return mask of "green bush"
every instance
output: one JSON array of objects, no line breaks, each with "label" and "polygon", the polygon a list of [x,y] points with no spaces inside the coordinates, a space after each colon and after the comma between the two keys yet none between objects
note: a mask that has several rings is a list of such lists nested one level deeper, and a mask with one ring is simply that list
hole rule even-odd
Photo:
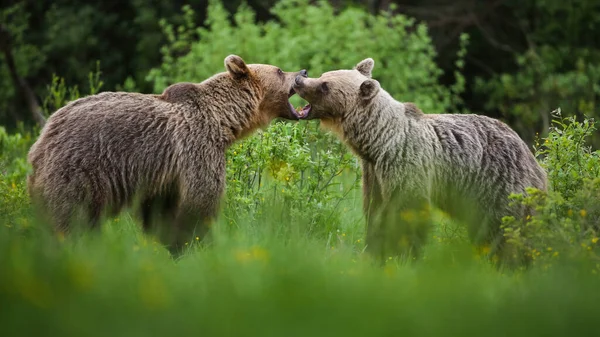
[{"label": "green bush", "polygon": [[600,210],[600,150],[592,151],[588,144],[596,129],[594,120],[586,117],[581,123],[574,117],[562,117],[560,109],[555,112],[552,126],[547,137],[543,138],[543,142],[536,150],[536,154],[542,158],[540,162],[549,175],[550,187],[547,194],[532,188],[529,196],[513,195],[514,202],[529,206],[536,211],[534,215],[526,219],[505,218],[503,226],[508,241],[516,250],[530,256],[534,260],[547,264],[549,260],[564,255],[579,256],[584,255],[595,259],[599,258]]},{"label": "green bush", "polygon": [[316,124],[305,125],[301,124],[276,123],[266,132],[261,132],[245,141],[237,143],[229,150],[227,165],[227,200],[224,215],[232,220],[249,215],[257,219],[264,212],[272,212],[266,200],[282,200],[284,208],[281,221],[294,222],[302,222],[307,235],[318,231],[323,234],[335,231],[342,225],[340,204],[344,205],[348,195],[360,185],[360,172],[357,159],[345,149],[345,145],[334,141],[333,135],[322,135]]},{"label": "green bush", "polygon": [[594,118],[584,118],[582,122],[578,122],[575,116],[563,117],[560,108],[553,112],[552,125],[549,129],[549,133],[542,144],[536,142],[537,155],[542,157],[541,164],[548,173],[553,190],[561,193],[565,198],[569,199],[582,187],[585,180],[600,177],[600,150],[593,151],[589,144],[596,132],[596,123]]},{"label": "green bush", "polygon": [[[362,9],[350,7],[337,13],[331,5],[324,1],[319,1],[313,5],[309,0],[283,0],[271,9],[277,20],[260,23],[256,21],[254,12],[246,5],[241,6],[230,21],[230,15],[218,0],[211,0],[207,11],[206,28],[197,28],[193,21],[193,11],[188,7],[184,7],[185,24],[178,27],[162,22],[169,44],[162,48],[163,60],[161,67],[151,70],[147,79],[154,82],[154,92],[161,92],[167,85],[181,81],[201,81],[217,72],[224,71],[223,58],[231,53],[239,55],[248,62],[274,64],[288,71],[307,69],[310,76],[317,77],[323,72],[343,68],[350,68],[364,58],[371,57],[377,62],[372,75],[379,80],[384,88],[399,100],[416,102],[425,112],[436,113],[456,111],[464,85],[464,80],[458,71],[455,75],[457,81],[455,86],[448,88],[438,83],[442,72],[435,62],[435,51],[425,25],[403,15],[392,15],[385,12],[375,16]],[[462,68],[467,38],[463,35],[456,68]]]},{"label": "green bush", "polygon": [[29,148],[34,140],[31,132],[25,132],[21,127],[21,133],[16,133],[9,136],[4,127],[0,126],[0,223],[6,226],[12,227],[18,223],[26,223],[25,217],[29,203],[29,198],[27,194],[25,180],[29,171],[29,167],[26,162],[26,156]]},{"label": "green bush", "polygon": [[[489,97],[485,107],[488,111],[499,110],[503,118],[507,119],[510,124],[529,144],[533,143],[535,136],[535,132],[541,130],[544,136],[552,123],[551,117],[546,113],[556,106],[560,106],[571,115],[581,117],[586,116],[597,117],[598,106],[597,102],[600,95],[600,64],[598,60],[598,52],[585,49],[576,49],[566,46],[543,45],[538,48],[529,50],[515,57],[519,68],[516,72],[498,74],[490,79],[477,79],[475,86],[476,92]],[[597,149],[600,144],[600,137],[593,135],[590,140]]]}]

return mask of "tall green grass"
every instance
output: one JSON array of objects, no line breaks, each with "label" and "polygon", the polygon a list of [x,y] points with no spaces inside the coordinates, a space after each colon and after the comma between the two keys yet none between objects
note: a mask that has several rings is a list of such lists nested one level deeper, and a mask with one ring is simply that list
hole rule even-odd
[{"label": "tall green grass", "polygon": [[599,282],[594,261],[558,260],[549,268],[537,267],[526,272],[501,272],[476,254],[471,246],[457,234],[443,227],[454,228],[444,219],[439,220],[437,229],[430,241],[423,260],[416,263],[389,260],[385,266],[379,266],[364,253],[362,214],[358,190],[341,203],[346,227],[328,235],[307,235],[302,218],[286,216],[284,203],[271,199],[264,204],[272,211],[256,220],[236,219],[234,226],[229,219],[221,217],[210,242],[192,240],[186,253],[177,260],[172,259],[164,248],[150,236],[142,234],[128,212],[107,221],[100,231],[80,233],[62,240],[51,235],[42,224],[31,222],[27,230],[4,227],[0,230],[0,335],[5,336],[378,336],[556,336],[594,334],[597,330],[598,303],[600,299]]}]

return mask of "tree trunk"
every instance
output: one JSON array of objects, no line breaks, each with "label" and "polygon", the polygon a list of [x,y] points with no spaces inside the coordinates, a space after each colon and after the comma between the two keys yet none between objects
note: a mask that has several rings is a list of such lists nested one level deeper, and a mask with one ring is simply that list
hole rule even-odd
[{"label": "tree trunk", "polygon": [[42,128],[45,124],[45,119],[41,108],[33,91],[26,81],[18,75],[12,52],[12,47],[10,41],[10,35],[7,29],[2,25],[0,25],[0,48],[4,55],[10,74],[12,80],[17,92],[21,94],[27,105],[34,121]]}]

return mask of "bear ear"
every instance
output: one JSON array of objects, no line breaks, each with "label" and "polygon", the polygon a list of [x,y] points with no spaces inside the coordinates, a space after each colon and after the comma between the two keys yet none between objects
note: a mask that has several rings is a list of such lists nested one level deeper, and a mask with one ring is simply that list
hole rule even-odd
[{"label": "bear ear", "polygon": [[362,99],[365,100],[370,100],[375,97],[375,96],[378,92],[380,88],[380,83],[376,80],[370,79],[366,79],[360,86],[360,94]]},{"label": "bear ear", "polygon": [[353,68],[357,70],[363,75],[370,78],[371,76],[372,70],[374,67],[374,60],[371,58],[366,58],[357,64],[357,65]]},{"label": "bear ear", "polygon": [[249,70],[246,64],[242,58],[233,54],[226,57],[224,61],[226,69],[230,73],[233,78],[238,79],[246,76],[249,74]]}]

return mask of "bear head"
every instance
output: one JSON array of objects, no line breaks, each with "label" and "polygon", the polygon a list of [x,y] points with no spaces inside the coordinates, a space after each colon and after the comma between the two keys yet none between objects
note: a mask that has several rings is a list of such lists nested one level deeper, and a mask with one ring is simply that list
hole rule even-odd
[{"label": "bear head", "polygon": [[310,102],[297,113],[300,119],[311,119],[334,120],[343,119],[345,114],[356,109],[356,107],[363,107],[369,104],[380,90],[380,86],[379,82],[371,78],[371,73],[374,66],[374,61],[370,57],[360,62],[351,70],[337,70],[324,73],[318,78],[311,78],[300,76],[296,76],[293,87],[297,95]]},{"label": "bear head", "polygon": [[248,81],[252,84],[253,90],[261,92],[261,99],[258,106],[255,123],[259,127],[267,125],[272,119],[279,118],[294,120],[298,120],[300,117],[288,99],[295,94],[293,87],[296,77],[307,77],[307,70],[302,70],[295,72],[286,72],[276,66],[264,64],[246,64],[240,56],[234,55],[228,55],[224,61],[226,70],[235,81]]}]

